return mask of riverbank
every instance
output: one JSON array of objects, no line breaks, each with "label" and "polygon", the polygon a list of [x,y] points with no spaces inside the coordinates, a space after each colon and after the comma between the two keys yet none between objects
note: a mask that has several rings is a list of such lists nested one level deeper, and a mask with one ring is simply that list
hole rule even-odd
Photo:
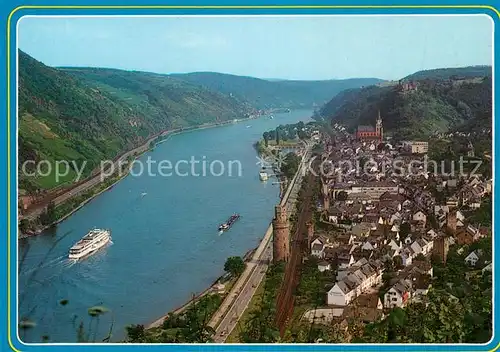
[{"label": "riverbank", "polygon": [[[27,219],[33,224],[29,226],[28,230],[19,231],[18,238],[25,238],[39,235],[44,231],[56,225],[66,219],[98,196],[108,190],[129,175],[130,169],[129,167],[126,172],[110,185],[104,189],[94,193],[91,192],[103,184],[104,181],[113,177],[113,175],[108,176],[102,180],[101,173],[93,173],[89,178],[74,185],[63,192],[57,194],[55,198],[51,200],[46,200],[32,206],[37,212],[29,212],[20,216],[18,220]],[[201,130],[225,126],[250,120],[254,120],[266,115],[265,113],[260,115],[252,115],[246,118],[229,120],[222,122],[213,123],[187,128],[180,128],[168,131],[164,130],[149,138],[142,145],[121,154],[114,159],[116,163],[132,155],[132,160],[136,160],[146,153],[152,150],[158,145],[167,141],[173,136]],[[39,224],[39,218],[50,202],[55,203],[56,209],[63,206],[72,200],[90,193],[90,196],[86,197],[73,208],[68,211],[49,224],[45,225]],[[63,200],[56,203],[61,197]]]},{"label": "riverbank", "polygon": [[[213,292],[218,293],[218,286],[225,278],[227,275],[226,273],[218,278],[206,289],[197,295],[196,295],[189,301],[185,303],[179,307],[165,314],[151,323],[147,325],[146,329],[152,329],[160,327],[163,323],[166,318],[171,314],[180,314],[188,308],[194,303],[198,302],[202,298],[208,294]],[[246,264],[252,259],[252,255],[256,249],[252,249],[245,254],[243,258]],[[225,285],[224,289],[226,290],[225,295],[239,277],[233,277],[235,278],[230,278],[227,282],[231,283],[229,285]]]},{"label": "riverbank", "polygon": [[66,219],[84,206],[103,193],[114,187],[115,185],[127,176],[128,176],[128,172],[126,174],[118,178],[118,179],[108,186],[80,202],[77,206],[66,213],[55,221],[50,224],[42,226],[38,228],[33,232],[24,233],[24,234],[20,232],[18,237],[19,239],[33,237],[31,236],[36,236],[42,233],[42,232],[55,226]]}]

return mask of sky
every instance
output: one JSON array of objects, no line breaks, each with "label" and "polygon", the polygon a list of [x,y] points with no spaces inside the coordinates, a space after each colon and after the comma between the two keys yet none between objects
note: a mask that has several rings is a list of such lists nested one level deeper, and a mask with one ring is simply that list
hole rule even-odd
[{"label": "sky", "polygon": [[240,17],[44,17],[23,17],[18,24],[18,47],[48,66],[70,66],[103,67],[164,73],[176,73],[210,71],[265,78],[312,80],[370,77],[386,79],[398,79],[420,70],[436,68],[476,65],[492,65],[492,47],[493,25],[488,16],[338,16],[266,17],[260,16]]}]

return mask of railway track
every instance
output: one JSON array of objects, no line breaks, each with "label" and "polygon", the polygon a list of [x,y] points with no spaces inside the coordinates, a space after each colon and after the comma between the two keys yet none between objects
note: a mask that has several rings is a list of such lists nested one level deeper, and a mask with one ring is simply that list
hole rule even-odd
[{"label": "railway track", "polygon": [[286,267],[283,281],[277,296],[276,309],[276,324],[280,332],[280,335],[283,336],[287,323],[293,312],[294,304],[294,293],[300,278],[300,267],[302,263],[302,258],[308,247],[307,240],[307,222],[311,220],[312,216],[312,203],[315,178],[312,173],[308,173],[304,180],[304,192],[301,202],[301,209],[298,217],[296,229],[291,239],[291,248],[290,259]]}]

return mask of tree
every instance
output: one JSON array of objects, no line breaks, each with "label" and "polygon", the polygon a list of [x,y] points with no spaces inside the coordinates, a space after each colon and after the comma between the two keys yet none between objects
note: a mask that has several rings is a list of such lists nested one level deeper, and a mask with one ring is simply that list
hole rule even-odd
[{"label": "tree", "polygon": [[238,256],[232,256],[227,259],[224,266],[224,270],[234,276],[238,276],[243,273],[244,269],[245,271],[245,266],[246,266],[242,258]]},{"label": "tree", "polygon": [[268,147],[269,134],[268,132],[264,132],[263,135],[264,142],[266,147]]},{"label": "tree", "polygon": [[402,222],[404,223],[401,223],[399,232],[401,237],[401,238],[405,238],[411,231],[411,227],[410,223],[406,222]]},{"label": "tree", "polygon": [[300,164],[300,158],[294,153],[288,153],[286,156],[282,166],[281,165],[281,170],[285,176],[289,179],[293,178],[293,177],[297,171]]},{"label": "tree", "polygon": [[29,229],[29,221],[26,219],[21,219],[19,225],[19,227],[20,231],[24,233],[25,232]]},{"label": "tree", "polygon": [[418,261],[426,261],[426,257],[421,253],[420,253],[416,256],[415,260]]},{"label": "tree", "polygon": [[336,199],[340,201],[344,201],[347,200],[348,196],[348,193],[344,191],[341,191],[337,193],[336,198]]},{"label": "tree", "polygon": [[145,329],[144,325],[136,324],[138,325],[131,325],[126,327],[126,331],[129,343],[130,342],[136,343],[140,342],[144,342],[144,340],[146,336]]},{"label": "tree", "polygon": [[55,206],[54,202],[49,202],[45,211],[39,216],[40,222],[44,225],[48,225],[56,221],[56,213]]},{"label": "tree", "polygon": [[402,257],[398,255],[396,255],[393,259],[395,269],[400,269],[403,265]]}]

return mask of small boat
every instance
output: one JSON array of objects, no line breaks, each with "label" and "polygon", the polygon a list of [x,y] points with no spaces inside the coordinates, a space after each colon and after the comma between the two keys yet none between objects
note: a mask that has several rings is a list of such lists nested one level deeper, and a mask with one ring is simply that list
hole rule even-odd
[{"label": "small boat", "polygon": [[270,115],[269,119],[274,119],[274,116],[272,115]]},{"label": "small boat", "polygon": [[235,222],[240,218],[240,215],[236,213],[232,215],[231,216],[225,223],[220,224],[218,229],[220,233],[221,232],[228,230],[229,230],[234,223]]},{"label": "small boat", "polygon": [[259,177],[261,181],[265,181],[268,180],[268,176],[267,172],[266,172],[263,170],[259,172]]},{"label": "small boat", "polygon": [[145,192],[144,192],[140,194],[142,195],[141,196],[143,197],[148,194]]}]

